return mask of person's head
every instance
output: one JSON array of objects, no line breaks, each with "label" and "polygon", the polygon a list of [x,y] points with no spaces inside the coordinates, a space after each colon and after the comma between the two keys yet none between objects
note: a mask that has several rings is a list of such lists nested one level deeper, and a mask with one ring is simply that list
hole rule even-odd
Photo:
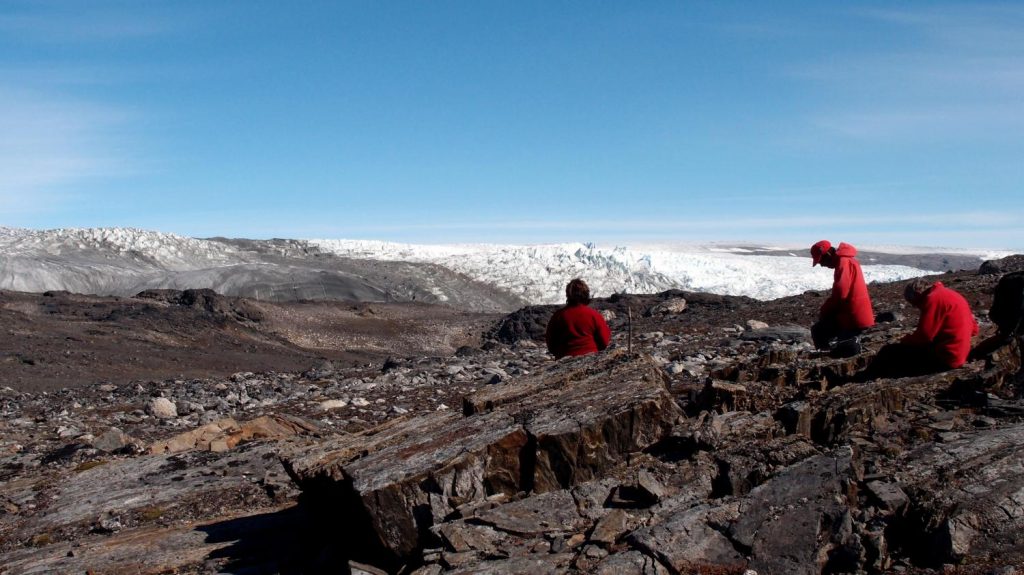
[{"label": "person's head", "polygon": [[584,304],[589,304],[591,300],[589,286],[581,279],[577,278],[570,281],[566,287],[566,295],[567,305]]},{"label": "person's head", "polygon": [[822,240],[812,245],[810,250],[812,258],[812,267],[820,264],[824,267],[835,268],[835,249],[828,240]]},{"label": "person's head", "polygon": [[924,300],[924,297],[927,293],[934,285],[932,281],[922,278],[917,278],[906,284],[904,291],[904,297],[907,302],[918,308]]}]

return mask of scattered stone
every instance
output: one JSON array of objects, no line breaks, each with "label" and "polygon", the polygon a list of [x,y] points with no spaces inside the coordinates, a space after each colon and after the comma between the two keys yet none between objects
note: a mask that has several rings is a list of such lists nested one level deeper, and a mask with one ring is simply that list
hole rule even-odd
[{"label": "scattered stone", "polygon": [[673,298],[649,308],[646,314],[647,316],[670,315],[678,315],[685,311],[687,307],[687,301],[682,298]]},{"label": "scattered stone", "polygon": [[58,426],[55,431],[57,437],[61,439],[65,439],[77,437],[83,433],[77,428],[72,426]]},{"label": "scattered stone", "polygon": [[174,418],[178,416],[176,407],[174,403],[168,399],[163,397],[159,397],[151,400],[146,407],[146,412],[154,417],[161,419],[167,419]]},{"label": "scattered stone", "polygon": [[598,521],[589,537],[590,542],[608,546],[614,544],[627,530],[627,521],[628,517],[625,511],[621,509],[613,509]]},{"label": "scattered stone", "polygon": [[788,325],[790,326],[782,325],[763,328],[758,330],[746,331],[739,335],[740,339],[747,341],[771,341],[794,342],[811,342],[810,330],[802,326]]},{"label": "scattered stone", "polygon": [[641,469],[637,474],[637,488],[644,496],[648,497],[655,503],[660,501],[666,497],[667,493],[665,487],[653,477],[651,473],[645,469]]},{"label": "scattered stone", "polygon": [[97,525],[94,529],[95,532],[102,533],[113,533],[121,530],[123,526],[120,517],[116,515],[105,514],[98,520]]},{"label": "scattered stone", "polygon": [[92,441],[92,446],[102,451],[110,453],[118,451],[136,443],[133,439],[118,428],[110,428]]},{"label": "scattered stone", "polygon": [[325,400],[319,404],[320,409],[326,411],[343,408],[348,406],[348,402],[340,399],[334,399],[332,400]]},{"label": "scattered stone", "polygon": [[195,449],[217,452],[227,451],[244,442],[256,440],[276,440],[300,434],[312,433],[318,429],[316,425],[308,421],[292,416],[263,416],[241,424],[229,417],[205,425],[198,428],[152,444],[149,451],[153,454],[174,453]]},{"label": "scattered stone", "polygon": [[880,481],[871,481],[866,484],[869,491],[878,501],[884,509],[897,514],[903,514],[909,503],[909,498],[897,484]]},{"label": "scattered stone", "polygon": [[748,319],[745,323],[747,328],[750,330],[765,330],[770,327],[768,323],[761,321],[752,319]]}]

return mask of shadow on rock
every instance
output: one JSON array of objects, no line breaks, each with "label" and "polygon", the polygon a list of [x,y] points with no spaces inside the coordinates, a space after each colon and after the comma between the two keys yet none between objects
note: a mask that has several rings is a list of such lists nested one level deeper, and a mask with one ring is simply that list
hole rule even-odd
[{"label": "shadow on rock", "polygon": [[209,554],[205,565],[210,572],[244,575],[281,574],[309,574],[322,572],[327,565],[346,565],[345,561],[326,547],[315,519],[307,506],[301,503],[276,512],[236,518],[209,524],[196,528],[207,535],[205,543],[213,545],[223,543],[228,544]]}]

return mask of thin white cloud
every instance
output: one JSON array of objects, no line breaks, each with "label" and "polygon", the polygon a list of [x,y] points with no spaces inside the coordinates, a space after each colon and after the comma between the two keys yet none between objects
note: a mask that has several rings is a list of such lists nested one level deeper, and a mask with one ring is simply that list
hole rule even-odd
[{"label": "thin white cloud", "polygon": [[69,197],[66,186],[90,178],[120,176],[131,172],[130,161],[115,151],[120,147],[119,129],[130,116],[117,109],[30,91],[0,90],[0,214],[49,211],[59,208]]},{"label": "thin white cloud", "polygon": [[890,35],[901,37],[900,47],[849,56],[829,57],[827,61],[808,63],[792,71],[795,77],[815,83],[821,104],[810,111],[810,123],[819,129],[846,138],[886,141],[896,138],[932,142],[937,139],[1002,140],[1024,127],[1024,9],[1010,5],[974,5],[954,6],[917,6],[890,10],[861,10],[854,15],[873,22],[875,26],[888,26]]},{"label": "thin white cloud", "polygon": [[815,118],[814,123],[819,127],[846,137],[868,140],[882,138],[933,138],[953,135],[968,136],[974,139],[997,140],[1012,139],[1019,142],[1019,135],[1007,131],[1024,129],[1024,101],[1009,105],[968,105],[946,106],[940,105],[909,108],[896,106],[847,112],[835,112]]}]

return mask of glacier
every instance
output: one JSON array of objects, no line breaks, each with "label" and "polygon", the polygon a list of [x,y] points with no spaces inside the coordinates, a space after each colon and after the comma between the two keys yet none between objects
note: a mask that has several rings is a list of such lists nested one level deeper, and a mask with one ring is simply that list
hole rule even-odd
[{"label": "glacier", "polygon": [[[424,301],[480,309],[514,309],[517,305],[561,303],[565,283],[576,276],[586,280],[597,298],[617,293],[652,293],[673,289],[745,296],[765,300],[831,287],[832,271],[811,266],[806,247],[761,245],[656,243],[627,245],[604,245],[590,242],[526,245],[486,244],[415,244],[374,240],[340,239],[251,240],[216,238],[201,239],[133,228],[102,228],[35,230],[0,227],[0,289],[34,292],[58,290],[105,295],[132,295],[145,288],[211,288],[227,295],[275,299],[354,299],[370,301]],[[960,266],[968,268],[1010,252],[951,250],[890,246],[861,252],[860,259],[867,282],[888,282],[937,273]]]},{"label": "glacier", "polygon": [[[564,286],[570,278],[579,277],[587,281],[595,297],[606,297],[614,293],[651,293],[672,289],[746,296],[764,301],[813,290],[830,289],[832,282],[831,270],[811,266],[807,248],[776,246],[759,246],[755,249],[738,246],[671,244],[602,247],[594,243],[571,243],[536,245],[458,244],[422,245],[371,240],[309,239],[309,243],[325,251],[344,257],[432,263],[444,266],[482,282],[501,287],[529,302],[540,304],[560,303],[564,298]],[[862,261],[865,278],[869,283],[896,281],[945,271],[890,264],[872,264]],[[979,264],[986,257],[1001,256],[999,252],[965,252],[961,255],[974,256]],[[910,248],[900,248],[894,253],[912,253]]]}]

